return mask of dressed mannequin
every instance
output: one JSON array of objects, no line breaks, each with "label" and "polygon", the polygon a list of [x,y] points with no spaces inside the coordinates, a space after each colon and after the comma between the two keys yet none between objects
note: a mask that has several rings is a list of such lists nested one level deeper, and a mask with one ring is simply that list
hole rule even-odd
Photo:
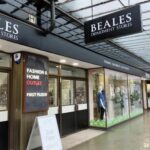
[{"label": "dressed mannequin", "polygon": [[97,96],[97,102],[98,110],[100,114],[100,119],[103,120],[104,118],[104,114],[106,110],[106,104],[105,93],[103,89],[101,88],[103,87],[99,87],[99,90]]}]

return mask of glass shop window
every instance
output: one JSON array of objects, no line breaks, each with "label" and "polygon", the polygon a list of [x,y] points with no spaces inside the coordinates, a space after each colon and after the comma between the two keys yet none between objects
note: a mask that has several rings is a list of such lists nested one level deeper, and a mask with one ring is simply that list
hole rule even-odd
[{"label": "glass shop window", "polygon": [[75,99],[77,104],[82,104],[87,103],[86,89],[86,82],[84,81],[76,81],[76,86]]},{"label": "glass shop window", "polygon": [[7,67],[7,68],[11,67],[12,63],[12,61],[11,56],[5,53],[0,53],[0,67]]},{"label": "glass shop window", "polygon": [[127,74],[114,71],[107,69],[105,69],[105,80],[106,96],[108,109],[107,118],[107,124],[108,126],[112,126],[129,118],[129,110],[128,95],[127,78]]},{"label": "glass shop window", "polygon": [[58,75],[59,65],[55,63],[50,63],[49,66],[49,74],[52,75]]},{"label": "glass shop window", "polygon": [[0,76],[0,111],[4,111],[7,110],[8,102],[8,73],[2,73],[1,71]]},{"label": "glass shop window", "polygon": [[133,117],[143,113],[142,98],[141,83],[141,78],[139,77],[134,76],[130,75],[128,77],[129,93],[130,111],[130,117]]},{"label": "glass shop window", "polygon": [[63,76],[76,77],[85,78],[86,77],[86,73],[85,70],[77,68],[75,68],[68,66],[62,66],[61,69],[61,75]]},{"label": "glass shop window", "polygon": [[73,100],[74,102],[74,91],[73,84],[73,80],[70,80],[64,79],[62,80],[61,91],[62,105],[72,105],[74,104]]},{"label": "glass shop window", "polygon": [[49,78],[49,87],[48,98],[50,107],[57,106],[58,104],[58,100],[57,102],[58,96],[58,85],[57,87],[58,83],[57,78],[53,77],[55,78],[50,77],[52,78]]}]

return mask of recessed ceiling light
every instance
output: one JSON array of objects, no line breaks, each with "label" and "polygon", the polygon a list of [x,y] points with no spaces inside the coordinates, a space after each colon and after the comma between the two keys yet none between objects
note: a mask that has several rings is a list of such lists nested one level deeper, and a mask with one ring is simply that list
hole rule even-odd
[{"label": "recessed ceiling light", "polygon": [[59,61],[61,62],[59,63],[65,63],[67,61],[63,59]]},{"label": "recessed ceiling light", "polygon": [[76,63],[73,63],[73,66],[78,66],[80,64]]}]

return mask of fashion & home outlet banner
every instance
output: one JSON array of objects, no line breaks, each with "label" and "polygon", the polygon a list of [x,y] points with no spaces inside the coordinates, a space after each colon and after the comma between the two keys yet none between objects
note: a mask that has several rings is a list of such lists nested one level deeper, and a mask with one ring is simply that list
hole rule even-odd
[{"label": "fashion & home outlet banner", "polygon": [[140,11],[140,7],[141,6],[137,5],[136,6],[117,12],[111,14],[98,18],[85,22],[84,28],[85,32],[85,43],[90,43],[99,41],[105,39],[107,39],[124,35],[133,34],[133,33],[142,32],[141,15]]},{"label": "fashion & home outlet banner", "polygon": [[37,56],[28,54],[25,55],[24,70],[24,93],[25,91],[24,98],[24,112],[28,112],[43,111],[47,110],[49,105],[48,104],[48,59],[47,59],[44,57]]}]

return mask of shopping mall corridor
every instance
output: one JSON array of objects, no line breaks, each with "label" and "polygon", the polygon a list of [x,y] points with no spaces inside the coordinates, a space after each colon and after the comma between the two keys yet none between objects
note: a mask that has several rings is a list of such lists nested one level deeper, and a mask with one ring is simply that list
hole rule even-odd
[{"label": "shopping mall corridor", "polygon": [[138,117],[132,120],[115,127],[110,129],[105,133],[93,139],[71,149],[72,150],[150,150],[150,110],[149,112],[145,112],[143,116]]}]

